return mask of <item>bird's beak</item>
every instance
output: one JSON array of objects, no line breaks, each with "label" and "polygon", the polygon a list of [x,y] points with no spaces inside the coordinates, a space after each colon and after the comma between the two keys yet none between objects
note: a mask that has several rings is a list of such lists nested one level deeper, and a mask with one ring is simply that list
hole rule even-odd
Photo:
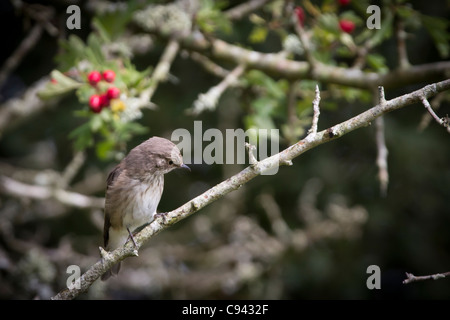
[{"label": "bird's beak", "polygon": [[191,170],[187,165],[183,164],[178,168],[183,168],[188,170],[191,171]]}]

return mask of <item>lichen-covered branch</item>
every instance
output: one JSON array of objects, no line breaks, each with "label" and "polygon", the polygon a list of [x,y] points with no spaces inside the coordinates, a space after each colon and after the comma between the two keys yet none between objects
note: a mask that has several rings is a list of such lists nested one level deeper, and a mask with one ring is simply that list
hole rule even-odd
[{"label": "lichen-covered branch", "polygon": [[33,185],[26,184],[4,176],[0,176],[0,189],[1,193],[21,198],[28,198],[41,200],[46,199],[54,199],[65,205],[81,208],[104,208],[104,199],[102,198],[87,196],[79,193],[73,192],[57,187]]},{"label": "lichen-covered branch", "polygon": [[129,242],[122,247],[108,253],[103,251],[103,258],[95,264],[81,276],[81,286],[77,288],[66,289],[57,294],[53,299],[72,299],[88,289],[92,284],[97,279],[114,264],[130,256],[136,256],[139,248],[151,238],[163,230],[189,216],[234,190],[238,189],[243,185],[267,170],[289,163],[295,158],[314,147],[338,138],[361,127],[368,126],[373,121],[382,115],[415,103],[420,103],[424,97],[428,98],[440,92],[450,89],[450,79],[434,84],[428,85],[421,89],[385,102],[381,105],[377,105],[362,113],[348,120],[316,133],[311,133],[302,140],[298,142],[277,154],[255,163],[247,167],[242,171],[222,182],[176,209],[158,217],[135,236],[136,246]]},{"label": "lichen-covered branch", "polygon": [[[378,117],[375,123],[376,133],[375,137],[377,149],[377,158],[376,162],[378,169],[378,178],[380,182],[380,191],[383,196],[386,196],[387,192],[388,184],[389,180],[388,163],[388,150],[386,145],[385,136],[385,131],[384,118],[382,117]],[[379,87],[378,90],[379,92],[378,97],[380,105],[384,105],[386,101],[383,87]]]},{"label": "lichen-covered branch", "polygon": [[235,86],[238,82],[239,77],[243,74],[246,69],[244,65],[239,65],[232,71],[217,85],[210,88],[207,93],[198,95],[199,96],[195,102],[193,108],[189,111],[194,115],[198,115],[205,110],[214,110],[216,107],[220,98],[226,90],[230,87]]},{"label": "lichen-covered branch", "polygon": [[161,38],[175,38],[185,48],[202,53],[214,59],[230,61],[237,65],[244,64],[249,69],[257,69],[275,77],[281,77],[289,80],[310,79],[322,82],[337,84],[370,90],[381,85],[386,89],[396,88],[410,84],[437,81],[447,78],[450,70],[450,61],[437,62],[419,65],[401,69],[397,69],[386,73],[368,72],[358,69],[350,69],[326,64],[316,61],[314,67],[314,72],[311,74],[310,63],[305,61],[296,61],[288,59],[278,53],[264,53],[240,47],[215,38],[206,38],[199,33],[172,33],[160,30],[154,30]]},{"label": "lichen-covered branch", "polygon": [[45,87],[50,79],[46,76],[37,81],[29,87],[21,97],[13,98],[7,101],[0,106],[0,139],[5,132],[5,131],[17,125],[22,121],[33,115],[37,114],[55,106],[59,102],[60,98],[56,98],[50,101],[42,101],[36,94]]},{"label": "lichen-covered branch", "polygon": [[251,0],[240,4],[232,8],[225,12],[226,15],[229,19],[233,20],[237,20],[241,19],[249,14],[249,13],[254,11],[265,5],[266,3],[270,1],[271,0]]},{"label": "lichen-covered branch", "polygon": [[165,81],[168,77],[169,71],[172,64],[179,50],[179,45],[177,41],[171,40],[167,45],[157,65],[154,70],[151,80],[151,84],[147,89],[143,91],[141,95],[141,99],[146,103],[150,101],[160,82]]},{"label": "lichen-covered branch", "polygon": [[449,275],[450,277],[450,272],[440,273],[430,275],[422,276],[415,276],[414,274],[406,272],[406,277],[407,277],[404,281],[403,279],[403,284],[408,284],[412,282],[428,280],[433,279],[431,280],[436,280],[448,277]]}]

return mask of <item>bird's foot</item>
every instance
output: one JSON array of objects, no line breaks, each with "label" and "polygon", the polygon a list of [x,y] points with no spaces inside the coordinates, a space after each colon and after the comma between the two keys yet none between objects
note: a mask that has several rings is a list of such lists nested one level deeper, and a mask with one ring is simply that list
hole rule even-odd
[{"label": "bird's foot", "polygon": [[133,234],[127,226],[127,230],[129,234],[129,237],[132,241],[136,249],[138,249],[138,246],[134,238]]}]

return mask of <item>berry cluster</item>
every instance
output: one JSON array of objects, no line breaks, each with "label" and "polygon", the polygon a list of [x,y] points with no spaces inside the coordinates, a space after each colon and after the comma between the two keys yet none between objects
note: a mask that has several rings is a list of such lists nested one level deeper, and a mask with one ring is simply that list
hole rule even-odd
[{"label": "berry cluster", "polygon": [[106,91],[102,92],[101,93],[98,85],[100,81],[104,81],[108,83],[113,83],[115,79],[115,72],[111,70],[106,70],[101,73],[95,70],[88,73],[87,79],[91,86],[96,87],[97,93],[92,95],[89,99],[89,105],[91,110],[95,113],[99,113],[105,107],[109,107],[111,99],[117,99],[120,95],[120,91],[117,87],[113,86],[109,86]]}]

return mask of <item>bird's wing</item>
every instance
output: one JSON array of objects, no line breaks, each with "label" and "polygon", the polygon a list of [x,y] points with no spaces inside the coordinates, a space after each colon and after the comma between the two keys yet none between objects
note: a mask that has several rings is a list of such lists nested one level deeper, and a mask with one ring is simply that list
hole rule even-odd
[{"label": "bird's wing", "polygon": [[[104,219],[104,229],[103,233],[104,241],[104,246],[106,249],[109,241],[109,229],[111,225],[110,216],[110,214],[107,209],[107,207],[105,204]],[[107,190],[111,187],[114,182],[119,176],[123,170],[122,166],[119,164],[110,172],[107,178]],[[105,200],[108,201],[108,199]]]},{"label": "bird's wing", "polygon": [[123,169],[120,163],[110,172],[107,178],[107,188],[110,187],[119,176]]}]

